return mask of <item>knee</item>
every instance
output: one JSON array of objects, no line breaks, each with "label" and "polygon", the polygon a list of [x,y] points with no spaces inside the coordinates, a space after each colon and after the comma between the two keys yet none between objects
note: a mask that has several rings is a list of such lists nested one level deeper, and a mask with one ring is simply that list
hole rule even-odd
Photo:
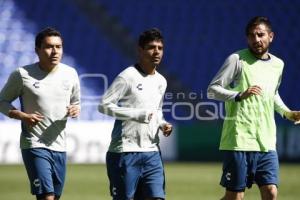
[{"label": "knee", "polygon": [[269,190],[269,195],[271,198],[269,199],[276,200],[277,196],[277,188],[275,185],[273,188],[272,186]]},{"label": "knee", "polygon": [[274,185],[269,185],[265,186],[262,186],[260,190],[261,190],[262,198],[264,200],[276,200],[277,198],[277,187]]},{"label": "knee", "polygon": [[225,196],[220,199],[222,200],[243,200],[244,198],[244,192],[238,192],[226,191],[225,195],[223,195]]}]

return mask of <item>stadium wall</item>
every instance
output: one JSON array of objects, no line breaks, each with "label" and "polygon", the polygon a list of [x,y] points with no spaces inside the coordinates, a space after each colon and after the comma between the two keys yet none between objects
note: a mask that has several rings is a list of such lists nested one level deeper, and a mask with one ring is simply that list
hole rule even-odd
[{"label": "stadium wall", "polygon": [[[222,127],[222,122],[202,122],[192,124],[180,125],[176,125],[172,136],[168,138],[161,136],[161,147],[163,159],[169,161],[221,161],[221,155],[218,149],[220,135]],[[105,121],[72,121],[68,123],[67,130],[67,143],[68,159],[69,163],[105,163],[105,156],[110,140],[110,135],[113,125],[113,120]],[[0,121],[0,164],[9,164],[22,163],[22,160],[19,147],[20,127],[20,123],[12,120]],[[298,144],[300,137],[297,127],[281,124],[278,126],[277,141],[277,150],[281,161],[300,162],[300,147]]]},{"label": "stadium wall", "polygon": [[[222,127],[222,122],[217,121],[213,122],[205,122],[177,126],[178,155],[178,159],[182,161],[221,161],[221,154],[218,150]],[[300,147],[299,143],[300,139],[299,129],[297,126],[281,123],[277,127],[277,150],[279,157],[280,161],[296,162],[300,162]]]},{"label": "stadium wall", "polygon": [[[104,163],[106,152],[108,148],[110,140],[111,131],[113,127],[114,120],[107,121],[72,121],[68,123],[66,131],[67,131],[67,154],[69,163]],[[21,129],[19,121],[0,121],[0,164],[11,164],[22,163],[22,160],[19,145],[19,140]],[[167,138],[161,136],[161,147],[163,159],[172,161],[177,159],[176,134],[176,127],[173,135]]]}]

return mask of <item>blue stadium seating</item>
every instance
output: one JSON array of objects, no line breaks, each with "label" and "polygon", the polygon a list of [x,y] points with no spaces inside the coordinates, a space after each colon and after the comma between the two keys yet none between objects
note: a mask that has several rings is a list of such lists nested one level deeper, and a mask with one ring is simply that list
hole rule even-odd
[{"label": "blue stadium seating", "polygon": [[164,33],[166,40],[166,46],[164,62],[166,69],[177,76],[180,81],[193,91],[199,92],[206,89],[209,82],[222,64],[225,58],[231,53],[235,51],[246,47],[246,40],[244,32],[244,28],[247,22],[252,16],[263,15],[267,16],[271,19],[275,33],[275,39],[270,51],[280,57],[285,61],[286,65],[280,92],[286,103],[294,109],[299,109],[298,98],[292,98],[295,91],[291,89],[298,85],[296,81],[300,74],[298,67],[300,60],[297,49],[300,39],[297,35],[299,32],[299,18],[300,2],[291,0],[287,1],[268,1],[268,3],[263,3],[259,0],[250,1],[244,0],[239,1],[229,0],[225,1],[213,0],[208,1],[204,0],[170,0],[160,1],[158,0],[150,1],[128,0],[126,1],[96,0],[101,4],[105,6],[113,16],[117,17],[123,24],[136,37],[141,30],[150,27],[159,27]]}]

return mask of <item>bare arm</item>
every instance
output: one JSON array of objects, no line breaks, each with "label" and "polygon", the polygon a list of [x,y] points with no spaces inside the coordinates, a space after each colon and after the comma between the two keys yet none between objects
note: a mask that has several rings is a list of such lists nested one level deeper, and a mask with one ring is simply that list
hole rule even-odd
[{"label": "bare arm", "polygon": [[44,116],[37,112],[35,113],[29,114],[16,109],[11,109],[13,110],[10,110],[8,115],[11,119],[12,118],[20,120],[26,124],[30,126],[35,126],[36,124],[44,119]]}]

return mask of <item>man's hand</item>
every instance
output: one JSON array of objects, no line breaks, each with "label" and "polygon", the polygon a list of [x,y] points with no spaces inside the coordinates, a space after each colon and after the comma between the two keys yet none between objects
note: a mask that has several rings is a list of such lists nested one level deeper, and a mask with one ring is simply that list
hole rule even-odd
[{"label": "man's hand", "polygon": [[171,134],[172,130],[172,125],[168,123],[166,123],[162,125],[160,129],[162,130],[164,136],[167,137]]},{"label": "man's hand", "polygon": [[240,98],[241,100],[246,99],[254,95],[260,95],[262,94],[262,90],[261,87],[257,86],[259,85],[253,85],[255,86],[251,86],[245,91],[240,94]]},{"label": "man's hand", "polygon": [[22,114],[20,119],[26,124],[30,127],[32,127],[36,125],[36,124],[44,119],[44,116],[38,112],[37,112],[30,114],[25,114],[27,113]]},{"label": "man's hand", "polygon": [[153,117],[153,113],[150,113],[147,118],[148,121],[150,122]]},{"label": "man's hand", "polygon": [[30,127],[32,127],[36,125],[36,124],[44,119],[44,116],[38,112],[37,111],[33,113],[28,114],[28,113],[23,112],[14,108],[15,109],[10,110],[9,113],[9,117],[11,118],[18,119],[25,123],[26,124]]},{"label": "man's hand", "polygon": [[80,106],[78,105],[71,105],[67,106],[67,116],[74,118],[78,117],[80,113]]},{"label": "man's hand", "polygon": [[286,118],[290,120],[295,122],[295,124],[299,124],[300,122],[300,111],[288,111],[290,112],[285,112],[284,115]]}]

